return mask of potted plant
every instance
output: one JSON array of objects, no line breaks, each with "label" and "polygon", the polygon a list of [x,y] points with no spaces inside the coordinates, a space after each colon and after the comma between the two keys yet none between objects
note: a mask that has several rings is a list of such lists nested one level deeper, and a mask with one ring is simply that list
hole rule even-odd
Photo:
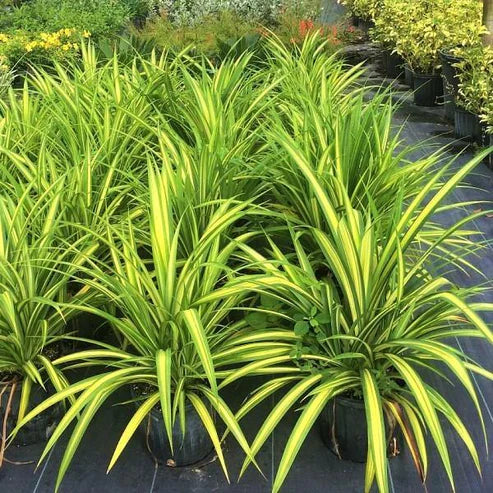
[{"label": "potted plant", "polygon": [[[62,183],[54,200],[47,200],[47,196],[36,199],[31,198],[32,187],[5,187],[9,190],[0,197],[0,408],[0,420],[3,426],[0,453],[0,462],[4,455],[8,435],[31,408],[42,401],[54,390],[62,390],[69,384],[61,371],[52,364],[53,360],[62,355],[66,338],[66,324],[80,312],[76,308],[63,305],[70,300],[76,303],[90,303],[96,295],[86,288],[71,289],[71,281],[88,256],[97,248],[97,243],[87,241],[87,238],[61,240],[59,234],[60,224]],[[45,440],[58,417],[59,408],[54,408],[49,412],[41,414],[18,435],[16,441],[17,445],[25,445]]]},{"label": "potted plant", "polygon": [[[375,479],[380,492],[389,492],[387,458],[394,426],[399,428],[423,482],[427,473],[427,457],[424,433],[431,435],[453,488],[453,468],[439,415],[448,421],[463,440],[478,470],[480,466],[475,445],[465,425],[437,387],[421,377],[419,370],[424,366],[441,379],[451,374],[467,389],[482,422],[482,415],[478,397],[469,372],[477,373],[493,379],[493,374],[476,365],[469,356],[449,343],[451,336],[459,338],[473,336],[493,344],[493,334],[478,312],[493,309],[493,304],[475,302],[473,298],[481,288],[462,288],[428,270],[429,260],[436,256],[447,266],[465,265],[467,255],[477,247],[462,229],[465,224],[477,217],[477,212],[450,227],[434,229],[426,227],[433,213],[439,209],[444,199],[478,163],[483,156],[478,156],[448,179],[433,192],[447,172],[447,167],[434,175],[410,204],[398,199],[391,213],[395,220],[392,226],[355,210],[345,201],[345,206],[336,210],[327,191],[320,185],[312,170],[302,167],[324,213],[328,230],[307,226],[292,231],[293,255],[286,255],[273,245],[272,253],[265,258],[265,269],[281,281],[271,287],[273,294],[284,301],[282,313],[290,318],[294,333],[299,337],[291,354],[299,374],[293,387],[285,391],[263,423],[250,448],[255,455],[288,410],[301,404],[302,410],[284,449],[273,485],[273,492],[279,491],[308,432],[320,418],[324,439],[341,458],[357,458],[347,454],[347,450],[367,451],[365,489],[369,491]],[[270,388],[274,391],[283,383],[274,379],[262,391],[263,399]],[[435,361],[448,367],[446,375],[434,365]],[[242,474],[250,461],[247,457],[242,469]],[[464,248],[455,249],[458,240]],[[414,246],[424,241],[424,248]]]},{"label": "potted plant", "polygon": [[[443,83],[440,79],[440,51],[446,47],[460,45],[473,38],[477,40],[477,35],[481,28],[480,6],[476,0],[460,0],[456,2],[450,2],[446,0],[431,0],[426,2],[408,2],[408,5],[402,5],[403,27],[398,39],[396,49],[403,57],[413,72],[415,103],[419,105],[428,106],[438,104],[443,96]],[[471,25],[474,30],[471,34]]]},{"label": "potted plant", "polygon": [[387,76],[394,78],[404,77],[404,66],[405,62],[401,55],[396,50],[397,42],[402,31],[406,26],[402,24],[404,19],[408,20],[402,13],[403,2],[399,1],[391,2],[384,0],[379,11],[375,14],[375,26],[370,32],[370,39],[382,48],[382,63]]},{"label": "potted plant", "polygon": [[[485,130],[483,145],[487,147],[493,147],[493,101],[491,97],[482,109],[481,120],[484,126]],[[484,161],[489,168],[493,170],[493,155],[491,152],[485,159]]]},{"label": "potted plant", "polygon": [[[64,356],[54,362],[55,367],[81,362],[105,369],[101,373],[75,383],[51,397],[25,416],[17,429],[27,424],[41,412],[70,396],[76,397],[47,444],[41,459],[45,457],[69,425],[80,415],[64,454],[57,479],[58,488],[79,443],[96,411],[121,387],[132,387],[133,400],[138,406],[121,436],[109,465],[110,470],[139,426],[145,428],[153,455],[167,465],[183,465],[198,461],[214,447],[227,478],[227,472],[216,415],[221,419],[251,459],[249,446],[233,414],[220,395],[221,387],[241,377],[253,374],[280,362],[289,360],[290,342],[296,337],[288,330],[263,328],[253,331],[246,321],[233,316],[251,304],[256,289],[261,292],[273,279],[261,274],[241,275],[241,264],[234,266],[233,260],[240,252],[239,248],[253,233],[235,234],[233,228],[252,211],[248,202],[220,200],[191,207],[187,194],[181,194],[183,174],[165,167],[161,173],[152,166],[149,171],[150,195],[142,198],[144,205],[149,199],[148,226],[142,229],[129,222],[125,227],[110,229],[107,240],[112,259],[111,265],[93,263],[83,281],[113,302],[117,309],[118,316],[89,306],[76,306],[109,319],[125,341],[121,348],[106,345]],[[142,259],[142,248],[151,254]]]},{"label": "potted plant", "polygon": [[460,61],[460,50],[481,44],[481,39],[487,29],[482,24],[482,15],[481,2],[472,2],[465,0],[454,4],[454,16],[456,19],[456,26],[454,29],[454,37],[450,39],[450,45],[442,48],[439,53],[442,71],[442,75],[444,79],[444,93],[445,113],[447,118],[454,120],[455,104],[455,100],[457,96],[459,82],[457,65]]},{"label": "potted plant", "polygon": [[493,48],[487,46],[477,45],[479,46],[457,50],[461,61],[455,65],[459,71],[458,77],[459,81],[455,112],[455,131],[457,137],[470,139],[480,145],[483,143],[484,125],[479,117],[493,96]]},{"label": "potted plant", "polygon": [[402,11],[406,23],[397,41],[396,51],[404,58],[406,65],[406,83],[414,89],[414,101],[417,106],[433,106],[437,104],[439,99],[443,94],[443,83],[439,72],[438,51],[438,46],[440,42],[440,34],[438,30],[439,21],[432,17],[423,5],[414,2]]},{"label": "potted plant", "polygon": [[342,0],[341,3],[346,6],[347,6],[353,17],[355,27],[358,27],[362,31],[367,34],[374,24],[374,20],[381,6],[383,0]]}]

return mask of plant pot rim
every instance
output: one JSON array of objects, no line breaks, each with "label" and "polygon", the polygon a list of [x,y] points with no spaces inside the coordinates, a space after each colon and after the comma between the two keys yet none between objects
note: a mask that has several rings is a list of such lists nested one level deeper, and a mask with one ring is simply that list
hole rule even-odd
[{"label": "plant pot rim", "polygon": [[420,77],[423,78],[440,78],[442,74],[438,73],[431,73],[417,72],[412,69],[411,70],[414,76]]},{"label": "plant pot rim", "polygon": [[471,115],[479,118],[479,115],[460,106],[456,103],[455,112],[465,114]]},{"label": "plant pot rim", "polygon": [[342,403],[348,407],[359,408],[363,408],[365,407],[365,403],[363,398],[359,399],[359,398],[352,397],[340,395],[338,395],[331,399],[329,402],[334,401],[338,401]]},{"label": "plant pot rim", "polygon": [[[161,404],[159,402],[151,409],[150,414],[157,417],[162,418],[162,409],[159,407],[157,407]],[[187,412],[195,409],[192,403],[190,402],[186,402],[185,407],[185,411]]]},{"label": "plant pot rim", "polygon": [[456,56],[457,55],[452,54],[450,50],[452,50],[456,48],[458,48],[458,46],[454,46],[454,47],[443,48],[439,50],[439,56],[443,58],[452,59],[459,61],[461,60],[461,58]]},{"label": "plant pot rim", "polygon": [[3,372],[0,372],[0,386],[4,386],[4,385],[8,386],[12,386],[13,382],[19,384],[23,382],[25,378],[25,376],[20,373],[12,372],[7,372],[10,373],[11,377],[10,379],[6,380],[1,379],[1,376]]},{"label": "plant pot rim", "polygon": [[[162,410],[159,406],[161,405],[159,400],[154,407],[150,410],[150,414],[158,416],[162,416]],[[142,397],[143,394],[138,391],[135,387],[136,384],[130,384],[130,392],[133,397],[138,398]],[[192,403],[188,400],[186,400],[185,405],[185,410],[188,411],[195,409]],[[136,407],[140,406],[151,394],[150,392],[146,397],[141,400],[136,400],[133,402]],[[199,392],[198,396],[202,399],[202,396]],[[158,391],[157,386],[155,391]]]}]

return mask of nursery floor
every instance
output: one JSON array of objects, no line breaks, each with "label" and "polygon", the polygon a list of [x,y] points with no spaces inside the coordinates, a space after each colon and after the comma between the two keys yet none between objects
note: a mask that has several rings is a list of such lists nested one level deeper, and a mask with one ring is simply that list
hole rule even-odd
[{"label": "nursery floor", "polygon": [[[274,471],[281,457],[283,446],[296,419],[296,413],[292,412],[276,431],[258,456],[258,462],[264,473],[265,479],[253,468],[249,469],[239,484],[236,480],[243,456],[233,439],[228,439],[225,444],[230,469],[231,485],[225,480],[219,464],[213,455],[197,466],[174,469],[156,465],[148,454],[140,437],[136,437],[124,453],[111,474],[106,475],[105,471],[114,446],[129,417],[128,410],[121,406],[106,406],[95,419],[91,429],[83,441],[60,489],[61,493],[99,493],[108,492],[123,493],[140,492],[204,493],[213,492],[256,493],[269,493]],[[350,493],[363,491],[364,465],[339,461],[324,445],[315,428],[307,438],[282,490],[287,493],[310,492]],[[471,158],[472,152],[453,139],[451,128],[444,120],[442,108],[420,109],[413,105],[409,96],[403,93],[405,99],[396,117],[396,124],[404,124],[403,137],[408,144],[427,141],[416,151],[416,155],[428,153],[436,145],[451,144],[451,154],[464,153],[457,159],[456,166]],[[48,493],[53,491],[56,479],[57,468],[63,453],[63,443],[59,443],[36,472],[34,463],[23,465],[4,464],[0,471],[0,493]],[[484,475],[480,478],[460,439],[453,431],[446,428],[447,438],[450,448],[458,493],[493,492],[493,448],[490,444],[489,460],[484,446],[478,446]],[[390,461],[391,493],[414,493],[422,490],[409,453],[404,449],[400,455]],[[493,172],[481,164],[467,181],[476,188],[461,188],[455,192],[455,200],[491,200],[493,196]],[[481,444],[481,427],[477,416],[464,391],[458,388],[441,386],[443,393],[469,426],[476,443]],[[447,478],[434,449],[430,448],[430,465],[427,484],[429,493],[447,493],[451,491]],[[475,381],[484,411],[486,430],[493,443],[493,384],[477,376]],[[491,246],[481,259],[473,260],[484,276],[468,276],[460,272],[453,274],[454,280],[463,285],[493,279],[493,250]],[[475,340],[462,344],[470,355],[489,370],[493,370],[493,349]],[[249,440],[253,437],[274,402],[275,398],[244,419],[244,424]],[[34,461],[41,453],[41,446],[8,449],[7,457],[11,461]],[[488,239],[493,239],[493,218],[484,217],[473,224]],[[240,403],[248,389],[242,383],[242,388],[230,388],[230,401],[233,406]],[[439,217],[444,223],[454,220],[460,212]],[[493,324],[493,313],[484,315],[488,322]],[[376,83],[379,79],[374,67],[370,67]],[[493,292],[487,301],[493,302]]]}]

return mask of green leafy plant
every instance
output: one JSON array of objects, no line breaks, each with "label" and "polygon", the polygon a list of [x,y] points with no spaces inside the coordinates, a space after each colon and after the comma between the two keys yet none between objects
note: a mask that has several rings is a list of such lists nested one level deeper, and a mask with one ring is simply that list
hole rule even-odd
[{"label": "green leafy plant", "polygon": [[[61,211],[64,220],[58,233],[63,237],[86,234],[77,225],[85,227],[98,234],[105,230],[107,221],[117,223],[121,214],[138,214],[133,191],[146,175],[145,151],[151,148],[153,142],[157,145],[156,131],[152,124],[158,103],[166,101],[159,89],[165,78],[163,67],[167,61],[163,58],[139,71],[120,63],[115,55],[103,62],[98,59],[94,46],[90,44],[81,47],[81,60],[57,65],[52,70],[38,68],[20,90],[10,92],[1,110],[4,118],[0,133],[0,160],[2,167],[0,174],[5,181],[15,180],[26,185],[38,196],[53,192],[52,184],[63,180],[71,185],[62,192],[63,207]],[[170,63],[167,69],[171,74],[175,65]]]},{"label": "green leafy plant", "polygon": [[200,53],[211,56],[220,53],[223,44],[232,44],[245,36],[257,34],[257,25],[242,18],[233,12],[229,11],[222,11],[216,14],[204,17],[200,24],[186,25],[176,25],[166,15],[151,18],[143,28],[137,31],[139,37],[149,41],[151,40],[163,49],[172,49],[178,52],[191,46]]},{"label": "green leafy plant", "polygon": [[72,28],[81,31],[88,30],[95,36],[117,34],[128,21],[133,13],[126,1],[108,0],[33,0],[24,3],[11,11],[5,20],[9,31],[21,30],[35,33],[55,31],[66,28]]},{"label": "green leafy plant", "polygon": [[380,13],[383,8],[383,4],[385,0],[340,0],[342,4],[347,6],[350,11],[353,15],[358,17],[362,19],[370,20],[374,20]]},{"label": "green leafy plant", "polygon": [[375,217],[386,213],[393,205],[396,195],[403,193],[406,198],[412,197],[429,179],[429,173],[437,164],[440,153],[418,160],[411,160],[407,157],[414,149],[401,147],[399,132],[390,133],[394,108],[387,92],[362,87],[359,82],[362,76],[362,67],[348,67],[340,57],[326,49],[319,36],[313,35],[307,38],[299,50],[292,50],[273,38],[268,45],[273,55],[273,70],[282,76],[276,95],[277,104],[270,106],[268,116],[270,123],[267,131],[271,160],[265,167],[264,178],[273,197],[273,207],[289,216],[291,221],[327,229],[326,218],[316,197],[314,189],[304,175],[302,166],[311,169],[337,209],[344,206],[345,195],[341,195],[335,184],[342,183],[352,206],[361,211],[372,211]]},{"label": "green leafy plant", "polygon": [[10,86],[13,80],[14,76],[13,71],[9,65],[6,57],[2,55],[0,57],[0,96],[1,98]]},{"label": "green leafy plant", "polygon": [[[179,173],[167,168],[161,173],[150,170],[150,194],[149,229],[147,233],[136,228],[130,220],[122,232],[110,231],[108,239],[112,260],[112,266],[93,266],[84,282],[116,306],[122,316],[116,317],[107,312],[88,307],[84,309],[108,319],[126,342],[122,349],[107,346],[64,356],[53,363],[57,366],[76,361],[105,366],[104,372],[67,387],[29,413],[19,425],[27,422],[40,412],[70,396],[77,396],[46,445],[43,459],[68,426],[81,413],[62,460],[57,483],[58,487],[88,425],[97,410],[119,387],[139,383],[146,384],[153,389],[134,414],[123,433],[110,463],[111,468],[142,420],[153,407],[160,403],[169,440],[173,424],[178,419],[184,433],[186,429],[184,406],[189,401],[195,408],[211,438],[226,476],[227,471],[218,433],[213,418],[203,400],[209,402],[251,459],[248,444],[231,411],[218,392],[221,387],[243,376],[257,373],[282,359],[287,360],[293,335],[288,331],[264,329],[253,332],[245,321],[234,322],[230,317],[248,303],[257,287],[259,291],[272,280],[264,275],[240,275],[240,270],[229,267],[239,245],[254,233],[229,237],[232,226],[244,217],[249,207],[247,202],[220,201],[204,223],[204,212],[200,205],[192,208],[185,217],[177,216],[175,204],[186,199],[179,192]],[[183,232],[193,229],[198,233],[192,244],[188,244]],[[150,252],[150,259],[141,258],[139,253],[143,249]],[[68,303],[72,310],[85,308]]]},{"label": "green leafy plant", "polygon": [[[68,383],[62,373],[53,366],[47,351],[57,353],[55,346],[65,339],[67,323],[79,313],[78,309],[65,305],[68,301],[83,303],[94,301],[96,295],[86,287],[78,287],[73,282],[73,278],[98,245],[83,238],[73,241],[68,237],[63,243],[56,233],[60,223],[63,206],[60,192],[65,183],[59,182],[52,185],[58,192],[52,201],[48,193],[38,200],[33,200],[30,196],[32,188],[3,183],[0,217],[0,393],[10,403],[16,390],[20,389],[21,395],[17,419],[21,420],[29,407],[32,385],[44,386],[47,379],[56,390],[62,390]],[[3,428],[5,428],[9,414],[8,405],[3,408]],[[3,457],[6,436],[3,432],[0,457]]]},{"label": "green leafy plant", "polygon": [[477,115],[481,115],[493,96],[493,48],[487,46],[479,45],[478,46],[453,50],[454,54],[461,60],[455,65],[458,70],[459,88],[456,101],[459,106]]},{"label": "green leafy plant", "polygon": [[433,73],[440,68],[439,53],[442,49],[459,46],[468,46],[480,43],[481,35],[485,32],[481,22],[482,10],[482,4],[476,0],[462,0],[458,1],[442,0],[428,0],[420,2],[393,1],[389,0],[382,4],[380,12],[375,18],[375,27],[372,31],[372,38],[388,49],[395,49],[406,61],[413,70],[422,73]]},{"label": "green leafy plant", "polygon": [[[493,305],[474,300],[482,288],[461,288],[429,269],[429,261],[436,257],[442,259],[443,267],[454,266],[477,248],[464,226],[479,215],[474,213],[449,227],[434,231],[427,246],[418,251],[412,246],[433,214],[446,206],[442,205],[443,200],[477,164],[483,156],[479,156],[451,177],[434,193],[433,188],[446,171],[442,168],[409,204],[398,198],[393,213],[393,225],[356,211],[347,198],[344,207],[337,209],[330,196],[312,172],[300,163],[324,215],[329,230],[306,226],[292,230],[294,257],[286,255],[271,241],[272,253],[264,258],[265,271],[280,280],[272,285],[273,294],[284,301],[283,313],[290,314],[293,330],[301,339],[294,347],[292,356],[300,371],[297,383],[286,392],[263,423],[250,448],[255,455],[287,411],[301,400],[303,408],[284,450],[273,487],[274,492],[279,491],[306,436],[318,417],[332,399],[342,395],[364,400],[365,404],[369,446],[365,482],[367,491],[375,479],[380,491],[388,491],[385,416],[391,416],[401,429],[423,482],[427,474],[427,456],[424,433],[429,431],[453,486],[453,469],[439,415],[443,416],[460,435],[479,471],[480,465],[475,445],[465,425],[433,382],[423,378],[419,369],[428,368],[439,380],[449,378],[434,363],[443,363],[454,378],[463,385],[474,403],[484,430],[478,398],[469,371],[493,379],[491,373],[475,364],[466,354],[448,342],[451,336],[458,338],[475,337],[493,344],[493,334],[478,312],[493,310]],[[246,404],[249,408],[276,390],[283,381],[274,379]],[[247,457],[242,472],[250,462]],[[345,185],[338,183],[342,194]]]}]

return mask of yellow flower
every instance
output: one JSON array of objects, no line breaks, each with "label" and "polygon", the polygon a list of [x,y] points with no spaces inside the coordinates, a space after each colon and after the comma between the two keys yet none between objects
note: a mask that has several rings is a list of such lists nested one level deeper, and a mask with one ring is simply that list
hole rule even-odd
[{"label": "yellow flower", "polygon": [[10,39],[9,38],[6,34],[2,33],[0,33],[0,42],[6,42]]},{"label": "yellow flower", "polygon": [[89,31],[85,30],[84,30],[82,34],[82,35],[84,38],[88,38],[92,35],[91,34]]},{"label": "yellow flower", "polygon": [[37,47],[40,46],[40,43],[36,41],[32,41],[25,44],[24,47],[27,52],[30,52]]}]

